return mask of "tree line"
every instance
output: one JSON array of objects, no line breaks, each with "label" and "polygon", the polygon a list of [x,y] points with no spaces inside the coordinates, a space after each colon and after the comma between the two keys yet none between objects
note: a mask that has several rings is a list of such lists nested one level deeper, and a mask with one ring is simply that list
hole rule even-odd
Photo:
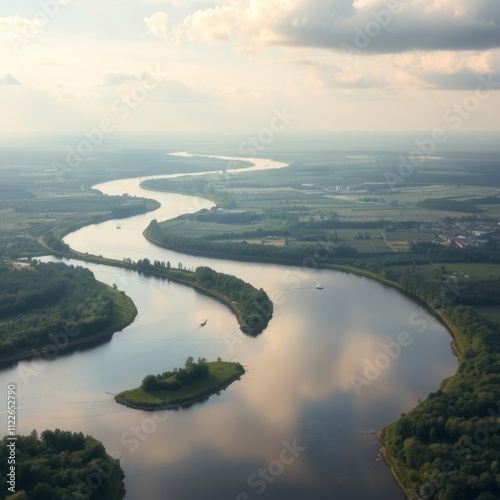
[{"label": "tree line", "polygon": [[207,266],[200,266],[193,272],[182,268],[180,263],[178,269],[171,268],[170,263],[157,261],[152,262],[146,258],[133,263],[131,260],[128,264],[132,268],[146,274],[151,273],[189,285],[203,292],[210,292],[216,297],[223,300],[237,313],[242,331],[251,335],[260,333],[266,328],[273,315],[273,305],[266,292],[262,289],[257,289],[252,285],[232,275],[217,272]]},{"label": "tree line", "polygon": [[76,433],[57,429],[43,431],[39,437],[35,430],[28,436],[17,436],[15,464],[16,470],[15,495],[9,490],[8,477],[10,452],[9,445],[13,442],[4,437],[0,443],[0,496],[7,499],[10,495],[17,500],[42,500],[70,498],[91,498],[96,500],[121,499],[125,497],[124,475],[119,462],[108,456],[102,443],[90,436],[85,436],[80,432]]},{"label": "tree line", "polygon": [[[248,260],[265,260],[279,262],[302,263],[306,254],[314,254],[317,249],[317,245],[323,243],[324,239],[320,233],[316,235],[316,245],[292,246],[279,247],[272,245],[258,245],[245,243],[209,241],[201,238],[192,238],[169,234],[167,230],[162,230],[157,221],[153,220],[144,232],[144,236],[155,243],[194,254],[203,255],[202,254]],[[332,246],[328,250],[328,257],[324,262],[334,262],[338,259],[355,257],[358,252],[355,248],[346,245]],[[275,230],[273,234],[280,234]],[[232,236],[237,239],[237,234]]]},{"label": "tree line", "polygon": [[171,371],[167,371],[157,375],[147,375],[143,380],[140,387],[145,391],[151,391],[160,389],[167,390],[177,390],[184,386],[206,377],[209,373],[209,366],[207,360],[204,358],[199,358],[195,363],[192,357],[188,357],[183,368],[175,368]]}]

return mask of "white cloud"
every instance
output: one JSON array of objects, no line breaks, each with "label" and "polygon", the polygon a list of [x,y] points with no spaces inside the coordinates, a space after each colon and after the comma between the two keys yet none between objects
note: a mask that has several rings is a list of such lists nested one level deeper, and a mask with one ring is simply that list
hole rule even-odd
[{"label": "white cloud", "polygon": [[[389,53],[416,50],[451,50],[484,49],[500,47],[500,2],[493,0],[396,0],[391,3],[386,0],[250,0],[198,10],[187,16],[179,26],[182,33],[190,40],[211,43],[227,41],[233,31],[254,41],[287,46],[319,47],[340,51],[343,43],[352,44],[366,53]],[[366,43],[356,44],[355,40],[360,30],[368,34]]]},{"label": "white cloud", "polygon": [[186,18],[180,26],[180,31],[186,36],[189,41],[202,41],[208,43],[224,42],[229,40],[231,31],[238,21],[238,12],[237,8],[229,5],[226,5],[197,11]]},{"label": "white cloud", "polygon": [[[270,108],[287,104],[300,116],[303,129],[367,128],[378,129],[432,127],[437,110],[461,101],[461,92],[474,87],[481,76],[490,75],[500,83],[500,48],[494,49],[500,36],[500,0],[398,0],[404,8],[362,49],[346,58],[339,48],[341,41],[354,45],[355,28],[366,29],[376,13],[386,8],[392,0],[128,0],[87,0],[74,9],[61,9],[62,14],[19,54],[9,48],[9,36],[33,27],[32,16],[38,8],[30,10],[15,2],[0,2],[0,39],[4,39],[0,77],[0,104],[7,121],[18,123],[17,129],[29,130],[73,127],[78,130],[92,126],[108,113],[117,96],[130,94],[140,83],[147,68],[162,65],[168,70],[125,125],[130,130],[221,128],[246,130],[264,123]],[[466,127],[498,129],[499,91]],[[51,113],[49,123],[42,119],[56,102],[60,113]],[[428,103],[427,96],[432,93],[436,100]]]},{"label": "white cloud", "polygon": [[492,77],[499,88],[500,82],[500,50],[483,52],[458,52],[444,51],[428,53],[418,53],[399,54],[392,57],[392,64],[403,72],[413,76],[429,87],[438,89],[459,90],[474,90],[480,83],[480,78]]},{"label": "white cloud", "polygon": [[380,64],[380,61],[367,64],[361,61],[358,63],[349,64],[342,67],[337,61],[323,58],[302,58],[288,61],[287,64],[299,70],[302,80],[295,78],[295,84],[299,84],[303,89],[307,84],[314,89],[345,89],[349,90],[377,88],[378,89],[390,87],[396,84],[394,73],[388,74],[386,64]]},{"label": "white cloud", "polygon": [[165,13],[161,11],[158,11],[149,18],[145,17],[144,21],[150,33],[159,38],[164,40],[168,40],[169,34],[169,29],[170,17]]}]

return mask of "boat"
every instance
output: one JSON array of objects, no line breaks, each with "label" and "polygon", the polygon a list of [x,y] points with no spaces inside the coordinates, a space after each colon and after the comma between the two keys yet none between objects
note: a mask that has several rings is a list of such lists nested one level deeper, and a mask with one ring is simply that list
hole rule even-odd
[{"label": "boat", "polygon": [[206,319],[200,323],[200,326],[205,326],[208,320]]},{"label": "boat", "polygon": [[117,225],[116,228],[117,229],[121,229],[121,225]]},{"label": "boat", "polygon": [[315,285],[316,290],[317,289],[322,289],[324,288],[322,284],[318,283]]}]

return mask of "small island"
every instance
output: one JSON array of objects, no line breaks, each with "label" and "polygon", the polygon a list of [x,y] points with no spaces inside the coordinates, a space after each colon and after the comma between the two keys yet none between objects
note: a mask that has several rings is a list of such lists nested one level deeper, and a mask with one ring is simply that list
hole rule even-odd
[{"label": "small island", "polygon": [[244,374],[245,370],[239,362],[224,362],[219,357],[217,361],[209,362],[204,358],[199,358],[196,363],[191,356],[186,361],[184,368],[179,368],[156,375],[148,375],[144,378],[140,387],[122,392],[115,396],[115,401],[128,407],[150,411],[164,409],[170,409],[189,405],[205,400],[210,396],[226,388]]}]

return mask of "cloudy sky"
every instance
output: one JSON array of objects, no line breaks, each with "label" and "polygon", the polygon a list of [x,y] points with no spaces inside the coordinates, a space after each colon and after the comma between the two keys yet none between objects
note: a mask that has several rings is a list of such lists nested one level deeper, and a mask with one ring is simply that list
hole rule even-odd
[{"label": "cloudy sky", "polygon": [[288,126],[295,131],[370,130],[431,130],[437,128],[464,130],[500,130],[500,28],[500,0],[23,0],[2,0],[0,10],[0,132],[79,132],[101,126],[126,131],[252,131],[269,123],[278,112],[294,116]]}]

